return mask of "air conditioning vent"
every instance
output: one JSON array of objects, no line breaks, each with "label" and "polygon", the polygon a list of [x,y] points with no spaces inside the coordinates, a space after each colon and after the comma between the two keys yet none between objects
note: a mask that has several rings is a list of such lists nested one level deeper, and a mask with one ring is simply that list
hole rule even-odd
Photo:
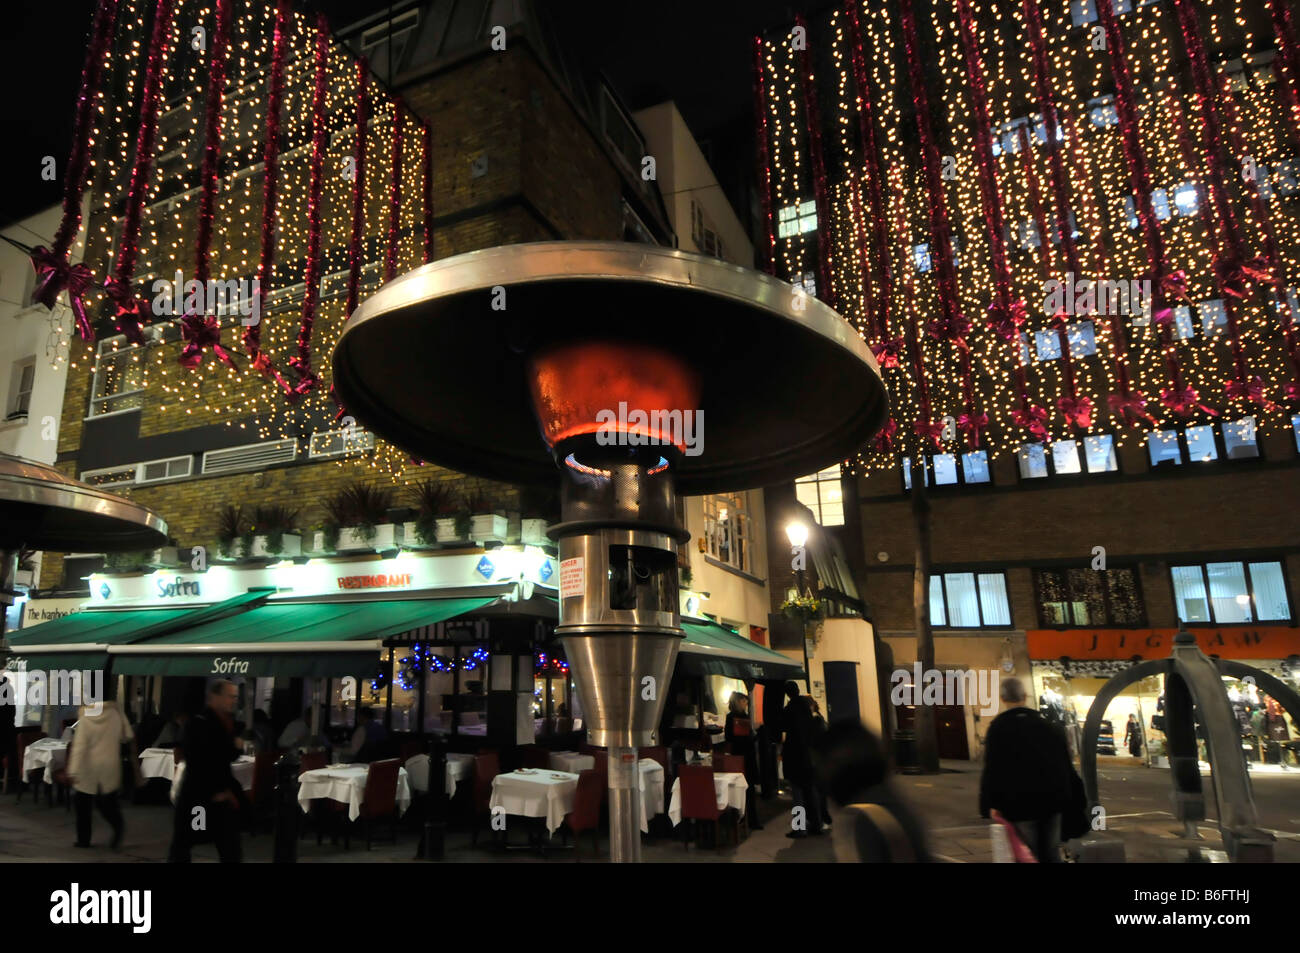
[{"label": "air conditioning vent", "polygon": [[297,456],[297,442],[293,438],[208,451],[203,454],[202,474],[228,473],[262,469],[269,466],[292,462]]},{"label": "air conditioning vent", "polygon": [[145,484],[186,478],[192,475],[193,456],[185,456],[147,462],[138,465],[136,480],[137,484]]},{"label": "air conditioning vent", "polygon": [[337,430],[314,433],[310,439],[309,454],[310,459],[326,459],[374,450],[375,439],[373,434],[363,429],[354,427]]}]

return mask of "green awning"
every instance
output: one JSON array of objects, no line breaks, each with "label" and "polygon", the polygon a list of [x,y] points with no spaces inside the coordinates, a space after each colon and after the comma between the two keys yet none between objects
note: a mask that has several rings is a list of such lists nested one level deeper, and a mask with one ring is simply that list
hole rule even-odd
[{"label": "green awning", "polygon": [[271,603],[245,612],[166,634],[139,643],[114,647],[111,652],[115,674],[331,677],[343,676],[370,677],[379,672],[382,640],[478,610],[497,599],[490,597],[378,601],[343,603]]},{"label": "green awning", "polygon": [[38,670],[59,669],[98,669],[107,666],[107,646],[125,644],[172,632],[187,626],[198,625],[242,610],[273,595],[274,589],[254,589],[218,603],[200,608],[102,609],[92,608],[12,634],[7,638],[13,654],[7,664],[16,669]]},{"label": "green awning", "polygon": [[678,665],[683,671],[697,675],[720,675],[744,679],[796,679],[805,677],[802,666],[785,655],[760,645],[717,624],[708,621],[683,619],[682,624],[685,638],[679,650]]}]

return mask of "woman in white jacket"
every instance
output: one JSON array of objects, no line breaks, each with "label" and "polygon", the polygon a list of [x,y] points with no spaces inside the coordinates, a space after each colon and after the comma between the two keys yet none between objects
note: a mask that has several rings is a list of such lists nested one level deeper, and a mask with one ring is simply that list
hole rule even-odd
[{"label": "woman in white jacket", "polygon": [[117,797],[122,778],[121,745],[131,743],[131,763],[136,765],[133,729],[115,701],[106,700],[95,706],[82,708],[70,750],[67,772],[76,793],[76,847],[90,847],[91,817],[92,803],[114,829],[112,848],[118,848],[125,829]]}]

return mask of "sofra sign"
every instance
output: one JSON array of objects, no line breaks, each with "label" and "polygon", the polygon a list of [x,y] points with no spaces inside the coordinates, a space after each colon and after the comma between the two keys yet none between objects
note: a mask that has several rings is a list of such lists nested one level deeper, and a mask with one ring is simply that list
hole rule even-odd
[{"label": "sofra sign", "polygon": [[156,580],[157,595],[161,598],[167,598],[179,596],[197,596],[201,595],[199,580],[186,580],[178,576],[171,577],[159,574]]},{"label": "sofra sign", "polygon": [[215,675],[236,674],[248,674],[249,661],[232,656],[228,658],[217,658],[213,660],[213,664],[209,674]]}]

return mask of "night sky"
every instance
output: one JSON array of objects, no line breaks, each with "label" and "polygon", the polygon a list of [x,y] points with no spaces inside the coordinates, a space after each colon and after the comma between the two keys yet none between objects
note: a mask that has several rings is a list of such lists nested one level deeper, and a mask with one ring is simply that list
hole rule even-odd
[{"label": "night sky", "polygon": [[[825,9],[829,2],[792,3],[787,0],[656,0],[652,3],[575,0],[544,0],[543,6],[558,31],[571,41],[564,45],[586,59],[589,68],[604,72],[632,110],[673,98],[730,193],[749,156],[752,140],[751,39],[756,31],[790,24],[797,9]],[[72,118],[95,0],[25,0],[5,7],[3,72],[5,149],[0,157],[6,187],[0,193],[0,222],[7,224],[61,201],[61,184],[40,179],[42,157],[55,156],[60,178],[69,151]],[[376,0],[326,0],[321,5],[337,28],[388,8]]]}]

